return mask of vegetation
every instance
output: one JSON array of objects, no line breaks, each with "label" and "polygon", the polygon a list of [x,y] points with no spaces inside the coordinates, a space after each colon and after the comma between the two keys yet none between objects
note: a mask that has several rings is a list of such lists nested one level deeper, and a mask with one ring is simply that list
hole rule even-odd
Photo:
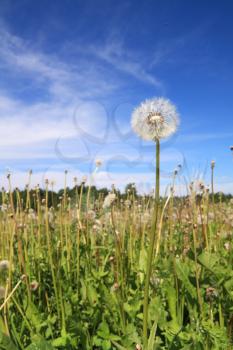
[{"label": "vegetation", "polygon": [[[48,181],[44,191],[38,188],[31,190],[28,186],[25,191],[11,190],[9,175],[9,191],[1,190],[0,234],[0,349],[10,350],[21,349],[34,350],[51,349],[82,349],[125,350],[142,349],[143,337],[143,305],[148,253],[151,232],[153,228],[154,198],[150,196],[139,196],[132,183],[128,185],[124,195],[113,188],[109,197],[107,189],[97,191],[96,187],[88,187],[83,183],[71,189],[65,188],[57,193],[50,191]],[[233,289],[232,250],[233,202],[231,198],[220,194],[211,195],[203,184],[191,184],[187,197],[175,198],[172,188],[168,197],[160,198],[149,288],[148,321],[148,335],[147,350],[178,349],[192,350],[231,349],[233,337]]]}]

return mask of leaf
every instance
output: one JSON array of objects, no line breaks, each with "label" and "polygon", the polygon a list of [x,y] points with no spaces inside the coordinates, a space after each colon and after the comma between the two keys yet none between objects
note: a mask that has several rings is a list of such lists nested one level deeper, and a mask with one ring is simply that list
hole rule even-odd
[{"label": "leaf", "polygon": [[154,323],[150,332],[150,334],[148,342],[148,350],[154,350],[155,341],[156,337],[156,333],[158,318],[154,321]]},{"label": "leaf", "polygon": [[189,271],[188,267],[180,262],[179,259],[176,259],[175,265],[175,269],[177,274],[177,276],[183,283],[187,291],[188,291],[192,298],[196,299],[196,290],[195,288],[190,281],[188,275],[189,277]]},{"label": "leaf", "polygon": [[102,349],[105,350],[111,350],[111,344],[110,340],[104,340],[102,343]]},{"label": "leaf", "polygon": [[88,284],[87,287],[87,296],[89,301],[92,306],[96,305],[98,301],[99,297],[97,293],[95,288],[90,284]]},{"label": "leaf", "polygon": [[171,317],[174,321],[177,321],[177,314],[176,305],[177,297],[176,290],[173,286],[169,285],[166,288],[166,292],[168,305]]},{"label": "leaf", "polygon": [[43,321],[41,315],[36,306],[33,302],[29,302],[29,303],[26,310],[26,315],[28,319],[33,326],[37,331],[39,331],[42,325]]},{"label": "leaf", "polygon": [[26,349],[27,350],[54,350],[54,347],[48,342],[43,339],[38,339],[40,340],[35,341],[29,345]]},{"label": "leaf", "polygon": [[217,256],[212,253],[206,252],[204,252],[198,256],[198,261],[206,268],[212,272],[215,273],[214,267],[218,261],[220,259]]},{"label": "leaf", "polygon": [[142,248],[140,252],[139,259],[139,276],[141,284],[142,284],[144,280],[147,267],[147,253],[145,248]]},{"label": "leaf", "polygon": [[139,269],[140,271],[145,273],[147,268],[147,253],[145,248],[142,248],[140,252],[139,261]]},{"label": "leaf", "polygon": [[17,348],[9,337],[0,330],[0,349],[3,350],[17,350]]},{"label": "leaf", "polygon": [[119,350],[127,350],[127,349],[119,344],[115,341],[112,341],[112,344]]},{"label": "leaf", "polygon": [[109,339],[110,332],[108,324],[104,321],[100,324],[97,334],[99,334],[97,335],[104,339]]},{"label": "leaf", "polygon": [[68,343],[68,337],[66,336],[62,336],[60,337],[59,337],[55,339],[52,341],[52,345],[55,347],[63,347],[67,345]]}]

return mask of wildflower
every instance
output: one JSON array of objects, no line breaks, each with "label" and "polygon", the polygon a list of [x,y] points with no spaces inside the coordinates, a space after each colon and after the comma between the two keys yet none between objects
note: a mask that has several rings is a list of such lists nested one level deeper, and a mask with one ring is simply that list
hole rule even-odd
[{"label": "wildflower", "polygon": [[4,299],[5,297],[5,288],[1,286],[0,287],[0,299]]},{"label": "wildflower", "polygon": [[151,140],[155,141],[172,135],[176,131],[179,124],[179,119],[178,114],[175,107],[169,100],[162,98],[155,98],[153,99],[147,100],[134,110],[131,121],[132,127],[136,134],[138,134],[142,139],[147,140]]},{"label": "wildflower", "polygon": [[116,195],[114,193],[110,193],[105,197],[103,205],[103,209],[109,208],[115,200],[116,199]]},{"label": "wildflower", "polygon": [[88,177],[84,176],[82,178],[82,184],[85,184],[87,180],[87,178]]},{"label": "wildflower", "polygon": [[112,287],[111,288],[111,292],[114,292],[118,290],[119,288],[119,284],[118,283],[114,283]]},{"label": "wildflower", "polygon": [[230,243],[231,242],[228,242],[224,243],[224,248],[228,251],[229,251],[231,246]]},{"label": "wildflower", "polygon": [[7,270],[9,269],[10,264],[8,260],[3,260],[1,261],[0,262],[0,271]]},{"label": "wildflower", "polygon": [[6,212],[8,208],[8,205],[6,204],[2,204],[0,207],[2,212]]},{"label": "wildflower", "polygon": [[98,218],[97,220],[96,218],[95,223],[97,226],[101,226],[101,222]]},{"label": "wildflower", "polygon": [[211,169],[214,169],[215,165],[215,161],[213,159],[211,162]]},{"label": "wildflower", "polygon": [[33,292],[37,290],[39,286],[39,283],[35,280],[30,283],[30,288],[32,292],[33,290]]},{"label": "wildflower", "polygon": [[129,208],[131,204],[131,201],[130,200],[126,200],[125,202],[125,206]]},{"label": "wildflower", "polygon": [[102,161],[100,159],[96,159],[95,164],[98,169],[102,164]]},{"label": "wildflower", "polygon": [[96,216],[96,215],[95,211],[91,210],[88,210],[87,215],[86,213],[87,219],[88,219],[92,221],[95,220]]},{"label": "wildflower", "polygon": [[36,215],[33,209],[31,207],[28,212],[28,215],[29,219],[35,220],[36,219]]},{"label": "wildflower", "polygon": [[218,294],[218,293],[216,289],[212,287],[208,287],[207,289],[206,287],[206,299],[210,301],[219,295]]},{"label": "wildflower", "polygon": [[20,280],[23,282],[25,282],[27,278],[27,276],[28,275],[25,274],[21,275]]}]

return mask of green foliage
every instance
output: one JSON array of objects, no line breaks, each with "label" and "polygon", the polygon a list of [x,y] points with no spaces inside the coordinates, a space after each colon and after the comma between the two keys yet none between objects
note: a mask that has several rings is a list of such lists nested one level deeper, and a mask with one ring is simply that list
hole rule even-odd
[{"label": "green foliage", "polygon": [[[142,343],[143,306],[145,277],[147,266],[147,253],[150,242],[153,202],[149,197],[142,198],[131,190],[127,195],[130,199],[130,205],[125,206],[126,195],[116,194],[116,199],[111,207],[101,210],[105,193],[92,188],[90,198],[91,203],[90,208],[86,209],[88,198],[88,188],[84,186],[81,208],[75,195],[81,191],[80,187],[63,191],[57,194],[40,191],[35,196],[31,196],[31,211],[25,210],[27,191],[20,192],[24,201],[22,207],[16,207],[15,218],[12,212],[9,194],[5,193],[4,201],[7,205],[7,210],[0,211],[0,235],[1,259],[12,259],[10,271],[0,271],[0,283],[5,287],[10,276],[10,291],[17,284],[22,274],[27,276],[25,282],[21,283],[6,305],[5,313],[1,310],[0,329],[0,350],[43,350],[47,349],[70,350],[133,350]],[[232,345],[233,313],[233,289],[232,250],[229,240],[231,226],[219,221],[206,224],[191,225],[177,214],[175,221],[173,215],[177,208],[168,207],[165,213],[161,234],[161,245],[159,253],[153,260],[149,292],[148,337],[148,348],[142,350],[215,350],[230,349]],[[184,199],[174,198],[174,202],[179,209]],[[38,288],[32,290],[31,283],[35,279],[38,283]],[[193,241],[193,227],[195,227],[196,241]],[[204,237],[205,231],[208,239],[208,248]],[[188,218],[191,214],[193,207],[189,207]],[[199,206],[201,197],[194,203]],[[14,200],[19,204],[14,192]],[[50,208],[52,201],[55,208]],[[47,196],[48,202],[43,201]],[[197,221],[194,215],[193,222]]]}]

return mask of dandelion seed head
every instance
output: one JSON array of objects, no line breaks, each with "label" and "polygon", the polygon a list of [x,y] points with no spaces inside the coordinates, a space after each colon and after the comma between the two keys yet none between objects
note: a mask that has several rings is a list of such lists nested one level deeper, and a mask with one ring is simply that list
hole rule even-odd
[{"label": "dandelion seed head", "polygon": [[35,280],[30,283],[30,288],[32,292],[33,290],[33,292],[37,290],[39,286],[39,283]]},{"label": "dandelion seed head", "polygon": [[171,136],[177,130],[179,123],[179,117],[175,107],[168,99],[160,98],[154,98],[143,102],[135,109],[132,115],[131,124],[133,129],[138,136],[145,140],[150,141],[154,141]]},{"label": "dandelion seed head", "polygon": [[8,260],[1,260],[0,263],[0,271],[7,270],[9,269],[10,264]]},{"label": "dandelion seed head", "polygon": [[82,179],[82,184],[85,184],[87,181],[87,176],[83,176]]},{"label": "dandelion seed head", "polygon": [[114,193],[110,193],[105,197],[103,205],[103,209],[109,208],[112,205],[116,198],[116,195]]},{"label": "dandelion seed head", "polygon": [[135,350],[142,350],[142,348],[140,344],[136,344]]},{"label": "dandelion seed head", "polygon": [[98,168],[102,165],[102,161],[100,159],[96,159],[95,162],[96,167]]}]

